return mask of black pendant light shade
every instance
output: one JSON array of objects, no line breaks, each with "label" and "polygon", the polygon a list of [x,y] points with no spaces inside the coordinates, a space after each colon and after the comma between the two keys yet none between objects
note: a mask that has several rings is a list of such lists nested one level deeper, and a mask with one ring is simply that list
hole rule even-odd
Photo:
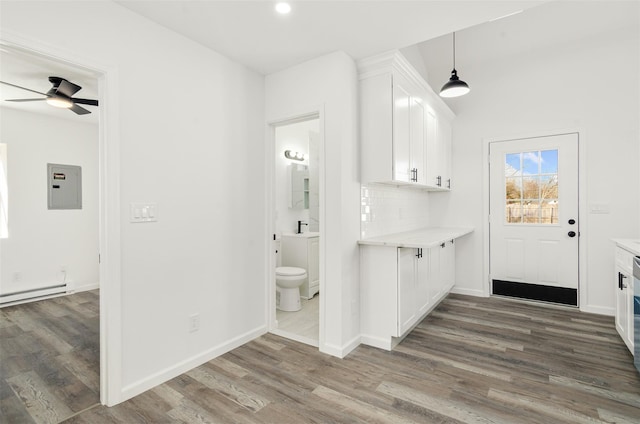
[{"label": "black pendant light shade", "polygon": [[444,84],[440,91],[440,96],[447,98],[458,97],[468,93],[470,89],[467,83],[459,79],[457,75],[457,71],[455,68],[455,31],[453,34],[453,69],[450,78],[448,82]]}]

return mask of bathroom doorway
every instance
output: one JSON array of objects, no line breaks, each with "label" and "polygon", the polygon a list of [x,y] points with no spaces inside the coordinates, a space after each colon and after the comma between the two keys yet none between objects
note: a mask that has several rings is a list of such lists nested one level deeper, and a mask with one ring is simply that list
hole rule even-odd
[{"label": "bathroom doorway", "polygon": [[270,268],[271,292],[271,332],[310,345],[319,346],[320,334],[320,299],[322,295],[320,282],[321,230],[321,152],[322,142],[320,117],[317,114],[273,124],[272,204],[273,254]]}]

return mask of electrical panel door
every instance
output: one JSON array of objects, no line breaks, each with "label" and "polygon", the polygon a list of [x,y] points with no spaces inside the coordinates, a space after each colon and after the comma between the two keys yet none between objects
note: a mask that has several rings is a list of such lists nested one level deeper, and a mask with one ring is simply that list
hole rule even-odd
[{"label": "electrical panel door", "polygon": [[48,182],[48,209],[52,210],[63,209],[82,209],[82,175],[80,166],[55,164],[47,164]]}]

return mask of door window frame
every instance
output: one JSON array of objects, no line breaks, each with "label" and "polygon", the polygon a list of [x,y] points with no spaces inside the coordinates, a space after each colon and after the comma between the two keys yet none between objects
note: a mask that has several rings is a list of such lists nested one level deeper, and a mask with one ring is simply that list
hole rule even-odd
[{"label": "door window frame", "polygon": [[[579,210],[578,221],[583,232],[589,228],[588,224],[586,194],[586,137],[584,131],[578,128],[571,128],[563,130],[553,130],[507,135],[482,137],[483,163],[482,179],[483,189],[483,283],[483,296],[487,297],[491,296],[490,249],[490,228],[489,224],[490,204],[490,189],[489,152],[491,143],[570,134],[576,134],[578,138],[578,206]],[[587,298],[588,276],[586,270],[587,257],[586,238],[584,235],[578,239],[579,246],[578,291],[578,306],[581,311],[600,313],[600,311],[590,310],[587,304]]]}]

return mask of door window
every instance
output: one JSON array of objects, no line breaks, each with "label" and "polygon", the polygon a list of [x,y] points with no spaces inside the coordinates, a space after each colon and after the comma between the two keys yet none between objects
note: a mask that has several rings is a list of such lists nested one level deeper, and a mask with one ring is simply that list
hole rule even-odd
[{"label": "door window", "polygon": [[558,149],[553,150],[542,150],[505,154],[505,219],[507,224],[558,224]]}]

